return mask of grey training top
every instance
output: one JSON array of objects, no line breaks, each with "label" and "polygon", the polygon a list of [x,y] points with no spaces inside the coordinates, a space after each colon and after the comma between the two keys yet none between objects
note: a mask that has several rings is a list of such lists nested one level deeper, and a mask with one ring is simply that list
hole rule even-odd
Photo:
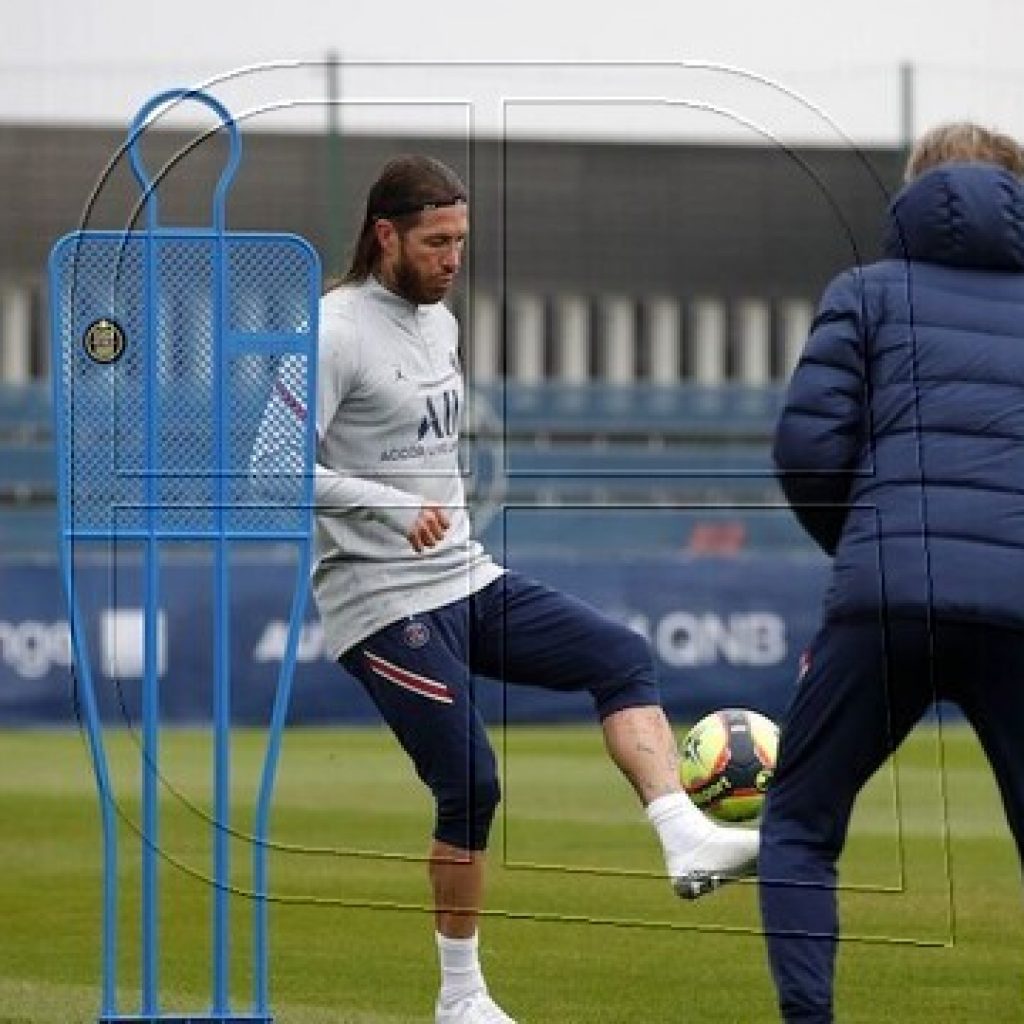
[{"label": "grey training top", "polygon": [[[317,403],[316,536],[313,588],[324,626],[326,647],[335,658],[372,633],[399,619],[462,599],[488,585],[503,572],[471,537],[459,464],[459,424],[464,405],[457,322],[444,304],[417,306],[396,295],[371,276],[363,284],[337,287],[321,299]],[[437,546],[417,554],[406,537],[425,499],[436,502],[449,513],[451,527]]]}]

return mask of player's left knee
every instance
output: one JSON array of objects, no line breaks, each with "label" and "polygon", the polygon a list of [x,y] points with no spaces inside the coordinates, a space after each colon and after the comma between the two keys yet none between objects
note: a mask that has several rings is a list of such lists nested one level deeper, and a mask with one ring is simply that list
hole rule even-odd
[{"label": "player's left knee", "polygon": [[646,639],[628,627],[623,626],[609,640],[608,674],[606,680],[591,689],[598,715],[603,719],[624,708],[654,705],[660,705],[661,701],[653,655]]},{"label": "player's left knee", "polygon": [[434,835],[437,840],[458,848],[478,851],[486,849],[492,824],[501,796],[500,785],[496,773],[481,772],[479,776],[468,783],[435,792],[436,806],[436,822]]}]

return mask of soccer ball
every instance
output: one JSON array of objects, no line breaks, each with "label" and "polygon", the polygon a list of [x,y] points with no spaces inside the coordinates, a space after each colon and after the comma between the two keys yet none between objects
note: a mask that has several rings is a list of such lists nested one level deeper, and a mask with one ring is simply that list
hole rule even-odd
[{"label": "soccer ball", "polygon": [[778,741],[778,728],[769,718],[747,709],[729,708],[711,713],[695,724],[685,737],[682,750],[681,775],[683,786],[695,804],[712,817],[725,821],[737,822],[756,818],[761,810],[765,793],[774,772]]}]

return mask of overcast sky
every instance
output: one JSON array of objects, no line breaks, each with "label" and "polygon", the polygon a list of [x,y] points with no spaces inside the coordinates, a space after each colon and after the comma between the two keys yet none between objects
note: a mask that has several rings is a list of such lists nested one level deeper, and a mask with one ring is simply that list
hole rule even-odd
[{"label": "overcast sky", "polygon": [[[684,0],[589,4],[520,0],[506,5],[450,0],[432,3],[307,0],[247,0],[246,4],[195,0],[158,4],[130,0],[18,0],[5,6],[0,45],[0,119],[125,122],[147,96],[170,85],[197,84],[248,68],[211,87],[233,110],[260,127],[306,127],[325,123],[326,76],[318,62],[333,48],[343,57],[341,121],[348,130],[501,131],[622,137],[725,136],[753,141],[764,136],[828,141],[847,135],[861,142],[899,142],[901,123],[899,64],[908,60],[915,68],[916,128],[954,117],[971,117],[1024,136],[1024,4],[1017,0],[862,1],[812,4],[795,0],[689,3]],[[412,61],[457,62],[451,67],[402,66]],[[565,65],[509,63],[526,61],[561,62]],[[707,70],[705,62],[735,70]]]}]

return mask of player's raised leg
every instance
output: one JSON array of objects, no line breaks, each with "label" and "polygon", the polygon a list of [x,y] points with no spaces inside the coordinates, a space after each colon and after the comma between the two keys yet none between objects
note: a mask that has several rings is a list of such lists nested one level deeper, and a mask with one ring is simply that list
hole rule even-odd
[{"label": "player's raised leg", "polygon": [[610,756],[636,791],[661,842],[669,878],[680,897],[696,898],[725,882],[751,874],[757,869],[758,833],[750,829],[731,829],[713,824],[693,804],[680,785],[678,745],[662,707],[651,650],[644,637],[579,600],[509,572],[477,596],[485,622],[474,666],[482,673],[518,683],[565,691],[587,690],[592,694]]},{"label": "player's raised leg", "polygon": [[753,874],[756,869],[759,840],[758,831],[751,829],[732,829],[714,825],[694,805],[680,785],[678,749],[672,729],[660,704],[624,708],[605,717],[602,722],[606,745],[612,758],[635,789],[662,844],[667,872],[678,895],[684,898],[697,898],[726,882]]}]

